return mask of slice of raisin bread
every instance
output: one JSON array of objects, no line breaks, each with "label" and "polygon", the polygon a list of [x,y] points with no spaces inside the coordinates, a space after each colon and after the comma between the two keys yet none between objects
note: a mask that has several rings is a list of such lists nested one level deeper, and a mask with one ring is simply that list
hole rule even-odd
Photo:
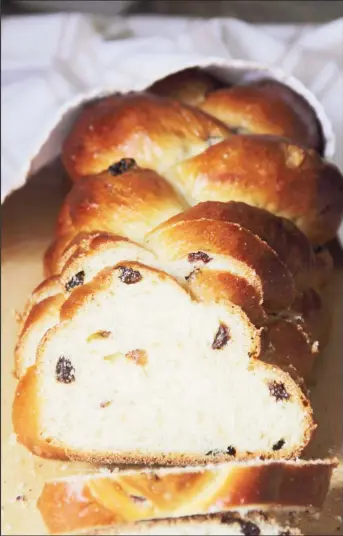
[{"label": "slice of raisin bread", "polygon": [[257,461],[243,462],[230,462],[223,464],[181,468],[133,470],[70,476],[47,481],[38,500],[38,507],[45,523],[51,533],[57,533],[118,523],[129,523],[151,519],[170,518],[231,511],[237,509],[244,512],[257,509],[265,511],[276,507],[291,511],[308,508],[321,508],[328,490],[333,470],[337,465],[335,460],[298,461],[284,462],[261,462]]},{"label": "slice of raisin bread", "polygon": [[60,260],[62,271],[60,275],[50,277],[38,286],[33,292],[27,303],[23,317],[24,321],[15,350],[15,368],[17,377],[21,377],[29,366],[34,364],[39,343],[46,331],[58,323],[60,316],[60,309],[63,303],[68,297],[73,289],[88,282],[105,267],[112,266],[121,261],[133,261],[144,262],[153,266],[158,264],[154,254],[143,247],[125,238],[108,233],[95,232],[91,233],[80,233],[66,247]]},{"label": "slice of raisin bread", "polygon": [[258,512],[250,513],[243,516],[237,513],[233,512],[232,513],[221,515],[216,514],[207,516],[196,516],[143,522],[125,525],[117,524],[96,529],[70,533],[69,534],[101,535],[150,536],[244,536],[301,536],[302,532],[297,527],[292,527],[288,524],[281,524],[272,518],[266,516]]},{"label": "slice of raisin bread", "polygon": [[[256,458],[289,458],[299,454],[309,441],[315,427],[309,402],[299,387],[288,374],[255,358],[260,352],[259,333],[240,308],[233,305],[197,302],[172,277],[161,271],[136,263],[127,262],[104,270],[88,284],[75,289],[62,307],[59,324],[47,332],[38,349],[36,365],[28,369],[18,386],[13,409],[14,426],[19,440],[35,453],[46,456],[68,457],[99,462],[117,462],[183,464],[215,460]],[[213,450],[222,451],[220,456],[210,455]]]},{"label": "slice of raisin bread", "polygon": [[214,201],[206,201],[193,206],[174,216],[160,225],[158,229],[165,228],[182,221],[211,220],[237,224],[251,232],[271,247],[278,255],[283,263],[287,266],[295,281],[297,290],[301,291],[308,288],[314,265],[314,255],[310,243],[304,234],[289,220],[279,217],[268,211],[243,202],[231,201],[226,202]]}]

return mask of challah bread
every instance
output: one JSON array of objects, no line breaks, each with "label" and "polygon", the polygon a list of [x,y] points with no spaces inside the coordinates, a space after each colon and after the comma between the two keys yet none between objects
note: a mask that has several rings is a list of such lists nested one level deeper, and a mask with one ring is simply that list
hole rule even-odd
[{"label": "challah bread", "polygon": [[15,356],[15,373],[18,378],[22,377],[28,368],[35,363],[36,357],[37,349],[42,338],[48,330],[59,322],[60,314],[60,309],[65,300],[65,294],[61,293],[46,298],[34,305],[33,306],[21,330],[15,349],[14,358]]},{"label": "challah bread", "polygon": [[[47,332],[38,349],[36,364],[28,370],[18,385],[13,411],[13,424],[19,440],[35,453],[45,456],[68,457],[96,462],[188,464],[262,456],[266,458],[288,458],[298,455],[309,441],[315,427],[309,403],[299,387],[288,374],[255,358],[260,352],[259,334],[239,307],[214,303],[197,303],[175,280],[165,273],[138,263],[126,263],[102,270],[89,284],[76,288],[62,307],[59,324]],[[247,392],[254,393],[254,404],[246,397]],[[220,455],[210,454],[213,449],[219,449]]]},{"label": "challah bread", "polygon": [[206,221],[211,220],[236,224],[249,231],[268,244],[278,255],[280,259],[287,267],[294,279],[298,290],[300,291],[308,287],[314,266],[314,256],[310,243],[292,222],[257,207],[252,206],[242,202],[230,201],[225,203],[212,201],[199,203],[170,218],[158,226],[153,233],[182,221]]},{"label": "challah bread", "polygon": [[80,532],[67,534],[102,535],[151,536],[253,536],[301,536],[302,533],[297,528],[291,527],[287,524],[281,524],[261,513],[253,512],[247,514],[243,516],[231,511],[230,513],[222,515],[197,516],[149,521],[131,524],[117,524],[95,529],[90,529]]},{"label": "challah bread", "polygon": [[247,83],[235,84],[230,87],[205,71],[198,69],[186,69],[158,81],[148,88],[149,92],[166,97],[172,97],[184,103],[196,106],[227,124],[232,130],[254,134],[271,134],[286,137],[315,150],[322,154],[324,147],[322,128],[314,110],[302,96],[288,86],[272,79],[265,78]]},{"label": "challah bread", "polygon": [[147,232],[172,216],[181,212],[187,207],[167,181],[152,170],[137,168],[132,159],[131,166],[120,173],[112,173],[111,168],[98,175],[86,177],[79,181],[67,196],[61,209],[57,224],[57,234],[61,235],[83,231],[107,231],[128,237],[133,240],[141,241]]},{"label": "challah bread", "polygon": [[165,176],[191,205],[204,201],[240,201],[262,208],[291,220],[316,244],[322,244],[335,237],[343,212],[343,177],[335,166],[325,161],[314,151],[287,139],[269,135],[232,135],[227,127],[209,115],[175,100],[156,96],[148,93],[134,93],[129,95],[109,97],[95,102],[81,112],[65,141],[61,156],[72,179],[101,172],[122,158],[134,158],[139,166],[151,168]]},{"label": "challah bread", "polygon": [[62,153],[62,159],[68,173],[73,180],[105,171],[112,163],[125,158],[134,158],[139,166],[153,169],[162,174],[167,168],[184,159],[200,153],[211,144],[230,136],[230,130],[220,121],[197,109],[180,103],[172,99],[167,99],[146,93],[132,93],[107,97],[88,104],[80,114],[65,141]]},{"label": "challah bread", "polygon": [[165,172],[165,176],[179,189],[190,204],[206,201],[241,201],[267,210],[279,216],[289,219],[315,244],[324,244],[335,237],[342,218],[343,210],[343,177],[335,166],[321,159],[319,155],[313,151],[282,138],[270,136],[236,135],[207,149],[197,156],[184,160]]},{"label": "challah bread", "polygon": [[[206,270],[205,265],[201,268],[194,268],[199,262],[195,263],[191,252],[187,257],[188,272],[192,269],[192,277],[180,277],[179,282],[189,290],[194,297],[203,302],[220,302],[238,306],[256,327],[264,327],[264,343],[262,359],[275,364],[291,373],[295,372],[308,382],[310,378],[315,356],[312,343],[304,329],[306,325],[301,312],[293,313],[282,312],[283,319],[280,315],[267,317],[263,304],[263,295],[243,277],[226,271]],[[80,233],[70,244],[63,256],[65,264],[60,275],[60,285],[57,291],[67,299],[73,289],[90,281],[104,268],[114,266],[117,262],[132,260],[158,267],[171,269],[168,263],[164,263],[145,248],[124,238],[106,233]],[[27,368],[35,363],[35,351],[41,338],[47,330],[58,322],[59,314],[52,297],[35,306],[39,313],[33,313],[33,321],[27,321],[20,336],[16,350],[16,368],[18,377],[21,377]],[[190,252],[193,242],[189,242]],[[214,254],[210,249],[211,260]],[[50,310],[47,309],[46,304],[50,305]],[[189,257],[193,262],[188,264]],[[56,276],[50,279],[57,280]],[[298,324],[303,319],[302,325]]]},{"label": "challah bread", "polygon": [[159,96],[173,98],[178,100],[185,104],[196,106],[202,103],[208,94],[217,89],[228,86],[216,77],[202,69],[196,68],[189,68],[170,75],[157,81],[150,86],[147,91]]},{"label": "challah bread", "polygon": [[274,507],[295,510],[313,507],[321,508],[325,500],[333,470],[336,465],[335,461],[324,460],[320,461],[260,462],[231,462],[223,464],[196,467],[127,471],[121,471],[108,474],[100,473],[56,479],[46,482],[37,503],[43,518],[50,532],[59,534],[63,532],[94,528],[108,524],[124,524],[151,519],[170,518],[231,511],[269,510]]},{"label": "challah bread", "polygon": [[182,219],[175,223],[167,222],[147,235],[146,240],[147,245],[151,249],[170,265],[170,272],[176,275],[178,271],[180,276],[188,279],[192,277],[193,272],[199,268],[204,270],[229,271],[236,275],[242,275],[253,285],[256,290],[261,292],[265,309],[273,311],[289,307],[295,299],[294,281],[289,271],[274,251],[264,242],[251,232],[237,224],[200,218],[192,220]]}]

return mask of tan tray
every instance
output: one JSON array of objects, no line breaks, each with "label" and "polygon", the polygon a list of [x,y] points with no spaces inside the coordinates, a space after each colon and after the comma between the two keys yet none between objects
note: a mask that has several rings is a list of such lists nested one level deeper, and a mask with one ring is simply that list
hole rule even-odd
[{"label": "tan tray", "polygon": [[[2,342],[2,372],[1,376],[2,398],[2,535],[22,535],[47,534],[35,503],[45,480],[50,477],[94,470],[90,465],[47,461],[34,456],[16,443],[11,424],[11,408],[16,381],[13,375],[13,352],[17,335],[16,311],[21,311],[30,292],[42,280],[42,255],[51,239],[58,209],[65,191],[65,179],[60,162],[55,162],[34,177],[21,189],[13,193],[5,202],[2,209]],[[307,453],[307,457],[333,455],[342,458],[343,431],[341,409],[343,405],[342,389],[343,317],[343,269],[339,268],[326,294],[334,314],[330,344],[318,363],[317,372],[317,385],[312,388],[312,398],[319,427],[315,440]],[[327,534],[342,534],[343,468],[342,462],[333,479],[331,488],[322,514],[302,516],[301,527],[306,534],[320,535]]]}]

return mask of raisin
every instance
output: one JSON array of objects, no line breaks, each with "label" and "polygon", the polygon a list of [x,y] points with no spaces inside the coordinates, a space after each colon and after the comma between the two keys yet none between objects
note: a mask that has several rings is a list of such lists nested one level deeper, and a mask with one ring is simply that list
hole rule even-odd
[{"label": "raisin", "polygon": [[142,276],[139,271],[133,270],[132,268],[128,268],[124,266],[119,266],[118,269],[121,270],[121,275],[119,276],[120,280],[126,284],[134,284],[138,282],[142,279]]},{"label": "raisin", "polygon": [[245,536],[259,536],[261,533],[259,528],[256,524],[249,521],[245,521],[231,513],[224,513],[221,517],[221,524],[227,524],[236,523],[240,525],[241,532]]},{"label": "raisin", "polygon": [[137,167],[137,165],[134,159],[130,158],[124,158],[119,161],[115,163],[108,167],[108,171],[111,175],[116,176],[120,175],[129,170],[135,167]]},{"label": "raisin", "polygon": [[25,495],[20,495],[16,496],[16,501],[26,501],[26,499]]},{"label": "raisin", "polygon": [[288,400],[290,397],[289,393],[286,391],[285,386],[282,382],[272,381],[268,383],[268,387],[271,395],[278,401],[284,400]]},{"label": "raisin", "polygon": [[212,344],[212,349],[220,349],[224,347],[228,342],[230,338],[228,327],[221,323],[216,334],[214,340]]},{"label": "raisin", "polygon": [[131,360],[132,360],[138,365],[146,365],[148,361],[148,356],[146,351],[145,350],[135,349],[137,350],[133,350],[126,353],[126,357]]},{"label": "raisin", "polygon": [[65,289],[67,292],[74,288],[83,284],[84,283],[85,273],[83,270],[74,275],[66,284],[65,287]]},{"label": "raisin", "polygon": [[56,377],[57,381],[63,383],[67,384],[71,383],[75,381],[75,369],[72,364],[71,361],[63,356],[61,356],[58,360],[56,366]]},{"label": "raisin", "polygon": [[241,529],[242,533],[246,536],[259,536],[261,533],[259,527],[254,523],[247,521],[247,522],[242,520],[240,521]]},{"label": "raisin", "polygon": [[188,254],[188,262],[193,263],[201,262],[201,263],[205,264],[209,263],[212,259],[210,256],[205,253],[201,251],[196,251],[198,252],[193,252]]},{"label": "raisin", "polygon": [[236,450],[234,447],[230,446],[228,447],[227,447],[226,451],[218,449],[216,449],[209,451],[204,455],[208,456],[213,456],[229,454],[234,456],[236,454]]},{"label": "raisin", "polygon": [[281,449],[284,445],[285,444],[285,440],[281,439],[276,443],[272,446],[273,451],[277,451]]}]

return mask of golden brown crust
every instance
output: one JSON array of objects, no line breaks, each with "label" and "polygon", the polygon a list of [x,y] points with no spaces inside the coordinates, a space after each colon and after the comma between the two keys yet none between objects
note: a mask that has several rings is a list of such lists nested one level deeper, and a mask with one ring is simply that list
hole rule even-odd
[{"label": "golden brown crust", "polygon": [[199,105],[205,98],[207,94],[225,85],[214,77],[205,71],[198,68],[190,68],[170,75],[164,78],[159,80],[150,86],[147,91],[160,96],[174,98],[184,103],[195,106]]},{"label": "golden brown crust", "polygon": [[237,85],[209,93],[199,106],[203,110],[224,122],[230,127],[236,129],[243,129],[252,134],[270,134],[285,137],[315,150],[323,155],[324,141],[321,126],[315,112],[308,102],[299,94],[286,85],[271,79],[265,79],[243,85]]},{"label": "golden brown crust", "polygon": [[169,179],[179,186],[186,197],[194,203],[204,201],[242,201],[251,205],[260,207],[294,222],[299,229],[315,244],[322,244],[334,238],[342,218],[343,210],[343,177],[335,166],[323,160],[312,150],[296,145],[285,139],[269,136],[236,135],[209,148],[201,154],[180,163],[167,172]]},{"label": "golden brown crust", "polygon": [[62,152],[62,160],[69,174],[73,180],[105,170],[112,164],[123,158],[134,158],[140,166],[161,171],[181,160],[197,143],[202,151],[208,140],[212,136],[224,138],[230,134],[229,129],[218,120],[197,109],[182,104],[172,99],[163,98],[147,93],[129,93],[125,95],[107,97],[94,102],[85,107],[74,124],[65,141]]},{"label": "golden brown crust", "polygon": [[65,263],[66,259],[65,255],[69,244],[73,239],[75,235],[73,231],[68,234],[65,234],[55,239],[47,249],[44,255],[44,274],[47,278],[53,275],[57,276],[61,271]]},{"label": "golden brown crust", "polygon": [[120,261],[140,261],[149,265],[154,263],[155,259],[155,255],[138,244],[124,237],[107,233],[82,233],[76,236],[74,240],[70,243],[65,253],[68,258],[61,272],[60,277],[63,286],[67,289],[69,283],[76,274],[83,273],[83,281],[87,282],[105,267],[116,264]]},{"label": "golden brown crust", "polygon": [[310,243],[303,233],[290,221],[279,217],[263,209],[240,202],[230,201],[225,203],[213,201],[206,201],[198,204],[173,217],[159,226],[159,228],[181,221],[198,220],[203,218],[218,221],[236,223],[251,232],[264,241],[276,252],[292,274],[299,290],[308,287],[314,262],[314,258]]},{"label": "golden brown crust", "polygon": [[12,420],[15,432],[17,436],[17,440],[35,455],[46,458],[51,458],[64,460],[68,459],[63,447],[54,445],[40,438],[39,416],[41,400],[39,400],[39,391],[38,387],[39,379],[35,364],[29,368],[19,382],[16,391],[12,411]]},{"label": "golden brown crust", "polygon": [[257,289],[243,278],[228,272],[211,270],[205,271],[198,270],[188,281],[188,288],[192,295],[199,301],[220,303],[224,302],[232,303],[242,308],[242,309],[255,326],[260,327],[266,323],[267,316],[262,305],[262,293],[257,291]]},{"label": "golden brown crust", "polygon": [[14,356],[15,362],[15,372],[18,379],[22,376],[28,366],[34,365],[34,356],[40,340],[48,329],[59,321],[59,314],[60,308],[65,300],[64,294],[57,294],[48,297],[35,304],[28,315],[19,336],[17,344],[15,348]]},{"label": "golden brown crust", "polygon": [[[147,235],[146,240],[149,247],[162,258],[166,258],[170,260],[175,260],[186,257],[191,252],[199,251],[228,258],[239,268],[239,273],[248,279],[258,290],[262,288],[263,296],[263,305],[268,310],[275,310],[282,309],[291,305],[295,296],[294,282],[290,273],[274,251],[264,242],[251,232],[236,224],[206,219],[184,221],[180,219],[177,223],[166,223]],[[205,266],[210,268],[210,262]]]},{"label": "golden brown crust", "polygon": [[98,231],[107,232],[139,240],[150,230],[168,217],[176,214],[185,209],[186,205],[167,182],[155,172],[150,170],[136,168],[115,176],[108,171],[93,176],[85,177],[76,183],[67,197],[61,212],[62,215],[57,223],[56,235],[61,236],[73,233]]},{"label": "golden brown crust", "polygon": [[54,296],[64,291],[61,285],[60,280],[58,276],[52,276],[43,280],[32,292],[30,296],[25,305],[24,311],[21,316],[22,325],[23,327],[27,319],[35,305],[47,298]]},{"label": "golden brown crust", "polygon": [[107,475],[92,475],[69,477],[46,482],[37,504],[50,533],[59,533],[87,528],[93,528],[110,524],[130,523],[153,518],[155,519],[213,513],[217,511],[225,512],[240,507],[261,509],[274,506],[302,508],[311,507],[321,508],[328,490],[332,472],[337,463],[333,459],[318,463],[314,462],[266,463],[233,463],[196,469],[162,470],[128,472],[124,471]]}]

